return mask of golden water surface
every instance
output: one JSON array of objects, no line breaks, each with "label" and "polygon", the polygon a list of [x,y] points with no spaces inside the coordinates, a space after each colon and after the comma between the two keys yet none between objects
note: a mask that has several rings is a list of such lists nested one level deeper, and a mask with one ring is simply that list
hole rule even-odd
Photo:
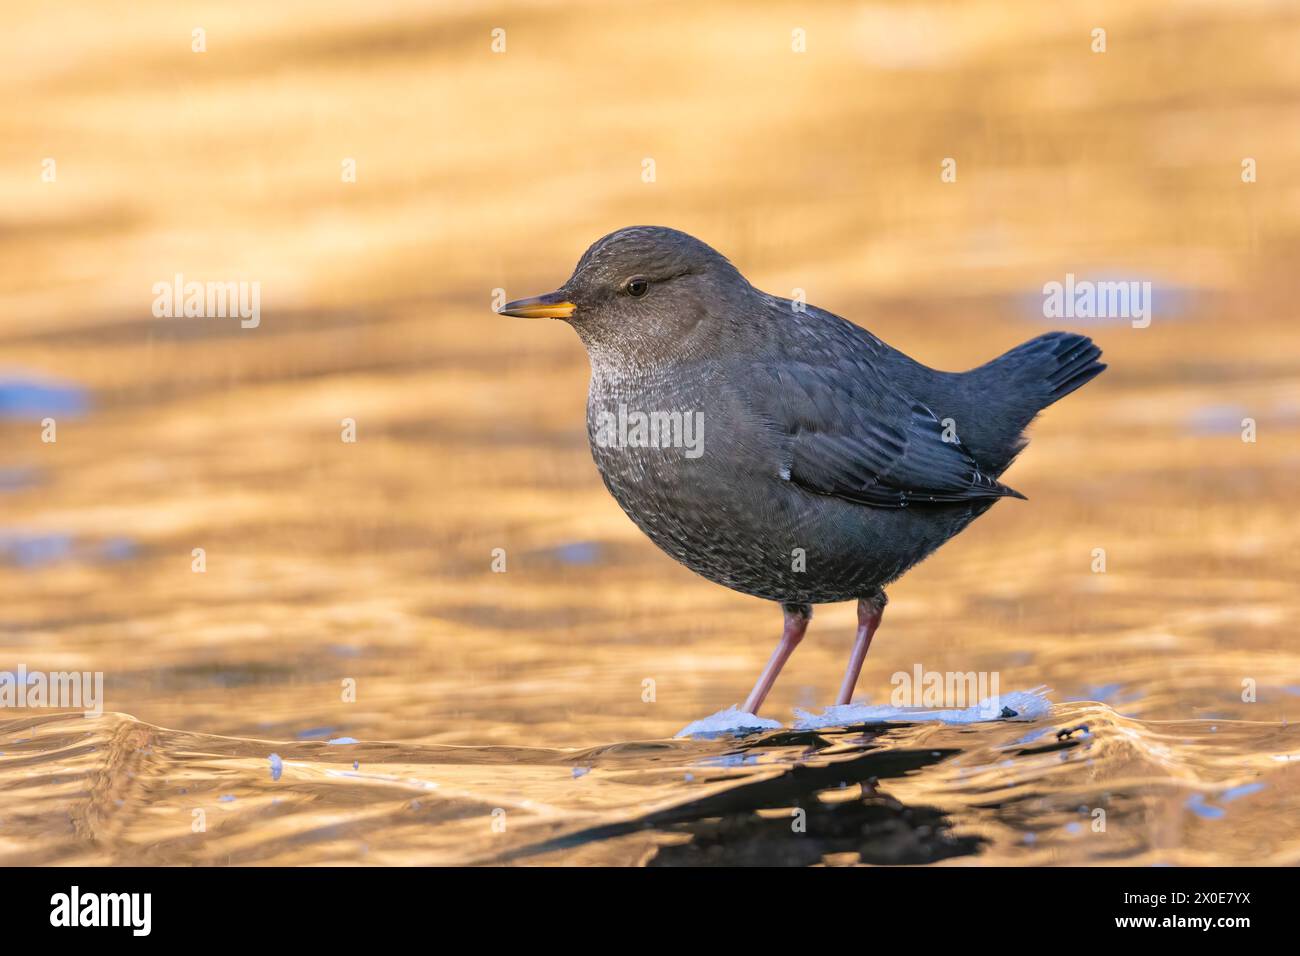
[{"label": "golden water surface", "polygon": [[[102,671],[106,710],[0,709],[0,864],[874,863],[1300,863],[1300,670],[1296,475],[1300,460],[1300,15],[1291,3],[502,3],[286,3],[11,4],[0,63],[0,671]],[[492,304],[556,287],[591,240],[643,221],[683,228],[723,250],[757,286],[842,313],[931,366],[967,369],[1053,326],[1088,332],[1105,349],[1108,372],[1045,414],[1006,480],[1031,500],[1004,502],[897,584],[859,685],[859,699],[885,704],[899,670],[996,672],[1003,691],[1049,687],[1051,716],[953,727],[932,722],[674,741],[682,726],[743,698],[779,635],[779,610],[696,578],[648,543],[605,493],[585,445],[586,355],[564,324],[497,317]],[[763,712],[784,722],[831,703],[855,625],[852,605],[823,606]],[[1151,281],[1153,320],[1043,319],[1042,285],[1067,277]],[[185,280],[261,283],[261,319],[153,317],[154,283]]]}]

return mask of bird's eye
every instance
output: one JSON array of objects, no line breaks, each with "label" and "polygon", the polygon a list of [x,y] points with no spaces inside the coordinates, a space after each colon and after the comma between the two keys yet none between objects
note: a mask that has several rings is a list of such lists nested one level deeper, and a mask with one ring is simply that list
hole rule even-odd
[{"label": "bird's eye", "polygon": [[643,296],[647,293],[649,286],[649,282],[644,278],[638,276],[628,280],[625,286],[625,290],[630,296],[638,298]]}]

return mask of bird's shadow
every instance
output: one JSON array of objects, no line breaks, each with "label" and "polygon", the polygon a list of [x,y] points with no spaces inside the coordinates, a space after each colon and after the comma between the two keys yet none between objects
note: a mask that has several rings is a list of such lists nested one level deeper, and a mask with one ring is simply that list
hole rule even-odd
[{"label": "bird's shadow", "polygon": [[884,749],[873,741],[890,730],[878,726],[841,729],[832,733],[783,730],[746,737],[700,761],[700,765],[749,768],[707,794],[658,808],[631,819],[596,825],[515,848],[494,862],[510,862],[646,831],[656,831],[666,836],[646,863],[650,866],[752,865],[757,866],[813,865],[835,856],[837,862],[883,864],[922,864],[978,852],[984,841],[979,836],[954,836],[945,813],[929,806],[908,806],[876,788],[877,781],[905,776],[959,753],[953,749]]}]

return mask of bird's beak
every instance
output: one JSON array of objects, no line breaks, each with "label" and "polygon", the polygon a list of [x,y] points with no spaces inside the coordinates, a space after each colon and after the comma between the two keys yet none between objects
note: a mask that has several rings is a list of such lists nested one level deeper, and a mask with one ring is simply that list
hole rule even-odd
[{"label": "bird's beak", "polygon": [[509,302],[499,310],[499,314],[524,318],[552,318],[569,319],[576,310],[576,305],[567,299],[563,292],[558,291],[539,296]]}]

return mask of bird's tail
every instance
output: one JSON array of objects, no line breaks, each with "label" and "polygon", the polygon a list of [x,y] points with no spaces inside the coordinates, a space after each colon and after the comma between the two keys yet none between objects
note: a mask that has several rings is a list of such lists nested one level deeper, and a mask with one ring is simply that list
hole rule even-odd
[{"label": "bird's tail", "polygon": [[1000,379],[1018,393],[1037,402],[1034,415],[1077,389],[1102,372],[1108,366],[1098,361],[1102,352],[1088,336],[1062,332],[1050,332],[1023,343],[973,372]]},{"label": "bird's tail", "polygon": [[1101,351],[1088,336],[1057,331],[1048,333],[1027,341],[988,363],[961,375],[961,388],[973,405],[981,409],[979,434],[971,436],[982,448],[984,460],[997,475],[1008,466],[1025,444],[1022,432],[1039,412],[1082,386],[1108,367],[1099,361]]}]

